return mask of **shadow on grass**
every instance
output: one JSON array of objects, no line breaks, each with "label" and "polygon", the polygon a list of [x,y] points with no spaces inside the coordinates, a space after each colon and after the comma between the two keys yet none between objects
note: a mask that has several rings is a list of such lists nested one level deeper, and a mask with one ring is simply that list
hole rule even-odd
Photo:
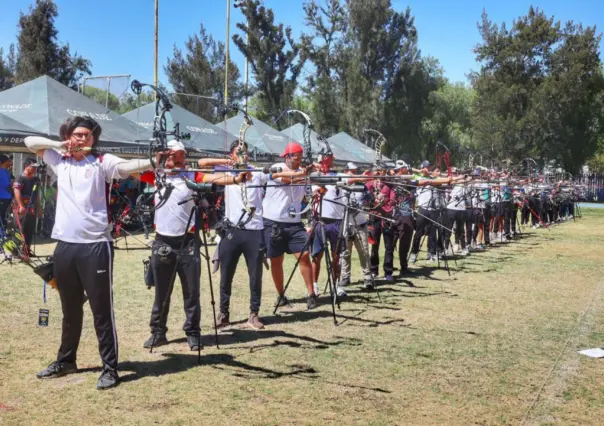
[{"label": "shadow on grass", "polygon": [[272,379],[293,378],[330,384],[342,387],[369,390],[382,393],[391,393],[390,391],[380,388],[375,388],[327,380],[323,380],[315,368],[306,364],[291,364],[286,366],[285,371],[257,366],[238,360],[235,356],[228,354],[214,354],[202,356],[200,365],[197,355],[162,353],[162,358],[156,361],[144,362],[131,361],[120,364],[120,370],[132,372],[121,377],[121,382],[130,382],[149,377],[154,377],[185,372],[198,366],[209,366],[213,368],[231,373],[233,377],[248,379]]}]

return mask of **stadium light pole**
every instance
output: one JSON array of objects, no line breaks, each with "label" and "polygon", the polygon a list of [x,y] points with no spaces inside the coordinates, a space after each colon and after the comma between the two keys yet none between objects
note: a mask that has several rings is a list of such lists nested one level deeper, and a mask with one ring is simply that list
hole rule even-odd
[{"label": "stadium light pole", "polygon": [[228,80],[229,58],[230,24],[230,0],[226,0],[227,10],[227,21],[226,30],[225,51],[226,55],[225,60],[225,79],[224,96],[224,101],[226,106],[228,103]]},{"label": "stadium light pole", "polygon": [[[248,59],[247,55],[245,55],[244,75],[244,80],[245,102],[245,112],[248,113],[248,78],[249,68]],[[246,14],[246,36],[245,41],[247,47],[249,43],[249,19]],[[243,0],[235,0],[234,7],[237,8],[245,6]]]},{"label": "stadium light pole", "polygon": [[[155,17],[154,40],[154,83],[155,87],[158,87],[158,41],[159,19],[159,0],[155,0]],[[157,100],[157,92],[155,96]]]}]

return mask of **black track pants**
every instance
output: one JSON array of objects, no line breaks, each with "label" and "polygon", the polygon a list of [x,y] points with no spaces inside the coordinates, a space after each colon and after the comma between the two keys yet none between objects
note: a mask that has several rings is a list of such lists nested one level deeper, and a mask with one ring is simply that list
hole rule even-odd
[{"label": "black track pants", "polygon": [[[150,266],[155,288],[155,298],[150,322],[151,332],[165,333],[168,329],[166,325],[170,307],[170,300],[171,294],[168,294],[175,268],[181,283],[184,303],[185,319],[183,329],[187,335],[194,335],[200,333],[201,308],[200,303],[200,285],[201,263],[199,248],[195,248],[195,242],[193,234],[187,234],[184,248],[178,257],[177,255],[183,242],[183,237],[169,237],[157,235],[152,247],[152,254]],[[164,255],[161,246],[168,246],[171,250],[170,254]],[[164,301],[167,305],[163,318],[161,318]]]},{"label": "black track pants", "polygon": [[221,312],[227,314],[229,310],[233,279],[235,274],[240,257],[243,254],[248,272],[250,290],[250,312],[258,313],[260,309],[262,292],[263,260],[265,249],[263,231],[259,230],[244,230],[236,228],[231,228],[226,231],[225,235],[220,242],[219,253],[221,277],[220,282],[220,308]]},{"label": "black track pants", "polygon": [[60,362],[75,362],[82,329],[84,292],[86,292],[93,315],[94,325],[98,340],[100,356],[105,366],[116,369],[118,362],[118,343],[113,308],[112,278],[113,274],[113,248],[110,242],[102,242],[85,244],[79,243],[70,243],[59,241],[53,255],[55,276],[59,290],[63,314],[61,345],[56,360]]}]

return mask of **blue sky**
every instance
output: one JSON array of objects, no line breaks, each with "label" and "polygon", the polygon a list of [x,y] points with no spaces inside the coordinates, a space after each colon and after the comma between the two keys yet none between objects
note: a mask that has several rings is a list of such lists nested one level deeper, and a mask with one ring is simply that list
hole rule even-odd
[{"label": "blue sky", "polygon": [[[531,4],[562,21],[572,20],[583,25],[596,25],[599,32],[604,28],[604,1],[592,0],[551,0],[534,2],[517,0],[498,1],[488,0],[393,0],[394,7],[400,11],[410,6],[418,31],[420,48],[424,56],[429,55],[438,58],[445,71],[446,76],[453,81],[466,81],[467,72],[479,69],[471,49],[480,41],[477,26],[484,8],[494,22],[511,24],[512,20],[526,13]],[[61,42],[70,42],[72,51],[77,51],[93,62],[93,75],[129,74],[143,82],[153,82],[153,52],[154,0],[56,0],[59,10],[57,25]],[[160,81],[168,83],[161,67],[172,53],[173,46],[183,47],[188,35],[198,32],[200,21],[216,39],[224,40],[226,35],[226,0],[160,0]],[[16,27],[20,10],[26,11],[33,0],[0,0],[2,13],[0,17],[0,46],[6,50],[16,38]],[[304,30],[302,0],[265,0],[265,5],[273,9],[277,20],[291,26],[296,36]],[[239,10],[231,7],[231,35],[237,31],[235,24],[244,20]],[[243,76],[243,57],[231,41],[231,57],[239,65]]]}]

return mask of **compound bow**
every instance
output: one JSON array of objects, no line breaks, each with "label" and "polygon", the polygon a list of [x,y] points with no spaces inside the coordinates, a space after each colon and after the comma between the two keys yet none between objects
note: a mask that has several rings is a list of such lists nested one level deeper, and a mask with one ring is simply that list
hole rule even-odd
[{"label": "compound bow", "polygon": [[[173,107],[169,98],[163,90],[151,84],[141,83],[137,80],[131,82],[131,89],[137,96],[141,94],[143,87],[148,87],[154,91],[156,95],[155,116],[153,124],[152,138],[149,143],[149,159],[155,175],[155,181],[156,191],[143,199],[140,204],[136,206],[140,211],[151,213],[161,208],[168,200],[174,188],[167,180],[167,176],[165,172],[160,172],[160,165],[163,169],[163,163],[166,159],[162,159],[159,165],[155,162],[154,154],[167,150],[168,137],[172,136],[177,140],[190,138],[190,134],[179,133],[179,123],[176,123],[172,131],[167,130],[167,114]],[[153,200],[157,194],[158,202],[154,205],[148,201]]]},{"label": "compound bow", "polygon": [[[243,114],[244,119],[241,125],[239,132],[237,149],[236,153],[237,157],[237,163],[232,167],[237,170],[249,169],[244,150],[245,146],[245,136],[247,131],[253,124],[252,118],[243,110],[236,105],[230,105],[223,110],[222,115],[225,116],[228,112],[233,111]],[[242,213],[240,218],[236,225],[238,228],[242,228],[251,221],[255,213],[256,207],[249,205],[249,201],[247,189],[247,180],[244,180],[240,186],[241,194],[243,205]]]},{"label": "compound bow", "polygon": [[450,161],[451,153],[448,147],[441,142],[437,141],[435,148],[435,167],[441,168],[443,162],[447,169],[447,174],[449,177],[452,175],[452,171]]}]

